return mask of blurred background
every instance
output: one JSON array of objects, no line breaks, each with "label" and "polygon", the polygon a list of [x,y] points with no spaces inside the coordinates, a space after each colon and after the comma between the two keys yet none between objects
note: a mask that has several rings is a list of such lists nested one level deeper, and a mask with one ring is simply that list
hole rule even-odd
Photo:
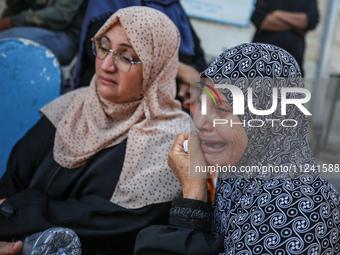
[{"label": "blurred background", "polygon": [[[318,0],[318,4],[320,15],[320,20],[316,28],[307,33],[306,40],[306,46],[304,58],[305,80],[306,88],[310,90],[312,94],[312,98],[307,106],[312,114],[309,118],[310,126],[310,142],[319,163],[336,164],[340,164],[340,117],[338,113],[340,109],[339,99],[340,94],[340,19],[338,18],[340,10],[340,0]],[[255,31],[254,25],[249,21],[255,4],[255,0],[181,0],[180,2],[190,18],[192,24],[201,41],[201,45],[205,53],[206,60],[208,64],[226,49],[244,42],[251,42]],[[0,12],[1,14],[5,6],[5,0],[0,0]],[[340,191],[340,175],[338,172],[338,179],[334,181]]]}]

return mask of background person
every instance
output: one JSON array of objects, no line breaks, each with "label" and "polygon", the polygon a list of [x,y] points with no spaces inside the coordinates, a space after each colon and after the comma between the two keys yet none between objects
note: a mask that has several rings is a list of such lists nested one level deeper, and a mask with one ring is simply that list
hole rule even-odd
[{"label": "background person", "polygon": [[0,39],[11,38],[23,38],[32,40],[48,48],[55,54],[61,65],[66,65],[70,63],[78,51],[78,47],[81,27],[87,4],[87,0],[49,0],[45,1],[37,0],[6,0],[6,7],[0,20]]},{"label": "background person", "polygon": [[[252,103],[257,110],[267,110],[272,108],[273,88],[300,88],[304,86],[298,64],[288,52],[276,46],[259,43],[240,44],[222,53],[202,74],[202,78],[209,78],[213,84],[232,84],[241,90],[244,96],[245,110],[243,115],[233,115],[233,96],[229,89],[220,89],[222,104],[215,106],[211,98],[207,97],[207,115],[201,115],[202,104],[198,104],[194,116],[194,122],[199,133],[191,135],[189,157],[183,150],[183,141],[189,138],[189,134],[182,134],[177,137],[169,154],[169,163],[183,187],[183,198],[174,201],[170,210],[169,226],[151,226],[138,233],[134,255],[155,254],[237,254],[241,253],[254,254],[322,254],[326,252],[335,254],[339,251],[340,211],[340,193],[324,178],[311,170],[315,163],[314,157],[308,144],[308,129],[307,116],[294,104],[287,105],[287,115],[281,115],[281,97],[279,97],[278,104],[272,113],[265,115],[253,114],[247,103],[248,88],[252,88]],[[213,208],[206,203],[206,187],[204,178],[190,178],[190,165],[205,165],[234,166],[239,171],[223,173],[218,178]],[[287,166],[298,167],[303,166],[306,171],[272,172],[268,171],[250,172],[241,170],[245,166]],[[270,122],[261,127],[240,124],[231,126],[229,122],[247,123],[255,118],[264,121],[268,119],[277,119],[274,128]],[[285,127],[279,123],[289,118],[298,122],[295,127]],[[229,124],[213,126],[213,119],[227,119]],[[303,93],[287,93],[287,99],[304,97]]]},{"label": "background person", "polygon": [[319,21],[319,15],[317,3],[317,0],[302,0],[298,1],[290,0],[257,0],[251,20],[257,29],[252,42],[260,42],[272,44],[280,47],[288,51],[295,58],[299,65],[303,74],[304,69],[303,66],[303,58],[305,47],[305,36],[308,31],[315,28]]},{"label": "background person", "polygon": [[[103,26],[97,33],[93,41],[96,51],[96,73],[91,82],[90,86],[69,92],[42,108],[43,117],[14,147],[9,160],[7,170],[0,182],[0,197],[3,198],[0,210],[0,240],[7,241],[42,231],[55,226],[72,228],[82,241],[82,254],[97,253],[124,254],[132,253],[136,236],[139,230],[151,224],[165,224],[168,219],[168,211],[172,200],[181,194],[180,184],[167,165],[167,156],[173,140],[179,132],[189,131],[190,116],[183,112],[179,102],[175,100],[175,79],[177,71],[180,36],[176,27],[166,15],[154,9],[146,7],[131,7],[118,10]],[[0,250],[14,244],[0,242]]]}]

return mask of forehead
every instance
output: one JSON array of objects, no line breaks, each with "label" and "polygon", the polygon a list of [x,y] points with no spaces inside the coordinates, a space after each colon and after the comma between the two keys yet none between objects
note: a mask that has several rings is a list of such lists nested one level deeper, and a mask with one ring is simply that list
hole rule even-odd
[{"label": "forehead", "polygon": [[[215,89],[215,85],[211,79],[207,77],[201,77],[201,84],[204,84],[203,88],[208,89],[208,91],[210,91],[213,93],[211,93],[215,99],[221,99],[222,102],[227,106],[231,107],[230,103],[229,102],[226,97],[221,90],[222,89]],[[214,90],[213,91],[208,87],[205,85],[211,86],[209,87],[213,88]],[[202,92],[200,93],[206,93],[204,92],[200,91]],[[217,96],[216,94],[217,92]]]},{"label": "forehead", "polygon": [[119,21],[115,23],[102,35],[108,37],[112,44],[114,42],[120,43],[125,42],[125,43],[129,42],[129,39],[126,34],[120,22]]}]

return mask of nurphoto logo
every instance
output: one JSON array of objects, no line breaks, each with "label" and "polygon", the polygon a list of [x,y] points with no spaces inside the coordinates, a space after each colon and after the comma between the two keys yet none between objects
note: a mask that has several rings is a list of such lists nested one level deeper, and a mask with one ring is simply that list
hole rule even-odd
[{"label": "nurphoto logo", "polygon": [[[281,115],[286,115],[286,106],[289,104],[293,104],[301,110],[305,115],[309,116],[313,115],[302,105],[308,102],[311,98],[311,94],[309,90],[304,88],[299,88],[281,87]],[[225,84],[215,84],[215,88],[220,89],[229,89],[233,96],[233,115],[244,115],[244,96],[241,90],[237,87],[233,85]],[[278,88],[273,88],[273,92],[272,105],[270,109],[265,110],[261,110],[255,109],[252,102],[253,100],[252,92],[252,88],[248,88],[248,95],[247,102],[250,112],[254,114],[262,116],[271,114],[275,111],[278,103]],[[201,114],[206,116],[207,112],[207,99],[206,94],[202,94],[201,105]],[[295,98],[289,99],[286,97],[287,93],[301,93],[305,94],[305,98]],[[207,87],[214,92],[217,96],[222,106],[221,100],[215,89],[210,85],[201,83],[202,85]],[[209,94],[216,106],[216,101],[213,95],[207,90],[203,88],[199,88]]]}]

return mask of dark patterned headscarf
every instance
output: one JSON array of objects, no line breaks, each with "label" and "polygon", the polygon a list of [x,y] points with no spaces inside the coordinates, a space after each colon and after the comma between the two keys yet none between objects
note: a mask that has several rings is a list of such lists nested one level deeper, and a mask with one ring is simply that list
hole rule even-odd
[{"label": "dark patterned headscarf", "polygon": [[[261,172],[260,176],[247,172],[241,172],[218,179],[214,203],[214,216],[213,233],[217,236],[224,235],[224,254],[335,254],[339,252],[340,230],[340,193],[325,179],[316,173],[306,172],[298,174],[292,172],[286,173]],[[203,74],[217,84],[227,83],[239,88],[245,97],[245,111],[243,115],[239,115],[240,121],[278,119],[277,124],[273,128],[269,122],[261,128],[245,127],[248,138],[248,144],[243,155],[236,166],[238,170],[243,166],[302,166],[311,169],[314,163],[314,158],[307,141],[308,130],[307,117],[294,105],[287,105],[287,115],[281,116],[281,101],[279,97],[277,109],[271,114],[264,116],[259,116],[252,113],[246,103],[248,88],[252,88],[253,106],[259,110],[271,109],[274,88],[278,88],[278,97],[282,87],[303,87],[303,83],[300,70],[295,60],[290,54],[278,47],[266,44],[241,44],[222,53]],[[297,122],[295,127],[284,127],[279,123],[287,119],[291,119]],[[226,89],[222,91],[231,105],[235,104],[230,91]],[[290,93],[286,98],[299,98],[304,97],[303,93]]]},{"label": "dark patterned headscarf", "polygon": [[[308,127],[307,118],[298,107],[292,104],[287,104],[286,111],[286,115],[281,115],[281,87],[293,87],[304,88],[300,69],[295,59],[286,51],[278,47],[272,45],[259,43],[245,43],[230,49],[222,53],[201,76],[210,78],[214,84],[230,84],[236,86],[243,92],[245,109],[244,114],[239,116],[241,122],[245,122],[245,128],[248,138],[248,144],[244,154],[236,166],[286,166],[291,167],[290,175],[291,177],[294,166],[296,170],[305,164],[311,165],[314,164],[314,158],[308,143]],[[273,88],[278,88],[278,97],[276,110],[272,114],[266,115],[256,115],[251,112],[247,103],[248,94],[248,88],[252,88],[252,100],[254,108],[260,110],[267,110],[271,108],[273,103]],[[229,103],[233,106],[233,94],[227,89],[220,89],[226,97]],[[285,177],[288,173],[273,174],[274,173],[262,173],[262,177]],[[306,96],[302,93],[287,93],[287,98],[303,98]],[[252,173],[239,173],[239,177],[252,177]],[[253,126],[262,126],[260,127],[251,127],[247,124],[249,120],[254,120],[249,123]]]}]

